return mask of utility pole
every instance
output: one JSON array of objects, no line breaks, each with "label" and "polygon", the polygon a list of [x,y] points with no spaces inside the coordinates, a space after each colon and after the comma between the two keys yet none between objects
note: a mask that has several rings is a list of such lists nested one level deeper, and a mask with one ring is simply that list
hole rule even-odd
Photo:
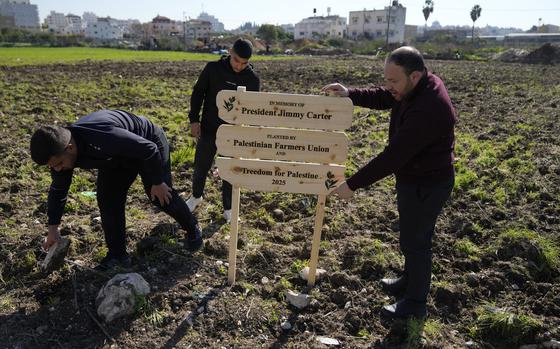
[{"label": "utility pole", "polygon": [[390,22],[391,14],[392,4],[393,0],[390,0],[389,3],[389,10],[387,18],[387,22],[386,39],[386,47],[388,47],[389,41],[389,36]]}]

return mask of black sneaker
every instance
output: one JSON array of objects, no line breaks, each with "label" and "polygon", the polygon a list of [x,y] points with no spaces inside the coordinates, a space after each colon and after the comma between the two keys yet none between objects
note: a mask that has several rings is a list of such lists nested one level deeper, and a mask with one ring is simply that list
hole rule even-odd
[{"label": "black sneaker", "polygon": [[403,292],[407,289],[406,288],[408,282],[407,277],[403,275],[404,276],[402,276],[398,278],[384,278],[380,280],[380,282],[384,291],[391,294],[398,294]]},{"label": "black sneaker", "polygon": [[425,302],[419,302],[407,299],[402,299],[393,304],[383,306],[382,313],[387,316],[394,318],[407,318],[412,317],[420,319],[426,318],[427,314],[427,308]]},{"label": "black sneaker", "polygon": [[186,249],[191,252],[195,252],[199,250],[201,247],[203,243],[202,234],[199,227],[197,226],[194,233],[189,233],[187,234],[186,245]]},{"label": "black sneaker", "polygon": [[126,268],[130,268],[132,266],[132,262],[131,258],[127,253],[127,255],[119,257],[108,256],[104,257],[98,265],[94,269],[98,271],[107,271],[112,269],[116,267]]}]

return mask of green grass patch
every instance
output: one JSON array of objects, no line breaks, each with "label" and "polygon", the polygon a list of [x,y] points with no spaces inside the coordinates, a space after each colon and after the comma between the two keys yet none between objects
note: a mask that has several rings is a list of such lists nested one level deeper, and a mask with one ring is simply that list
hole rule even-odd
[{"label": "green grass patch", "polygon": [[[210,61],[219,59],[219,55],[209,54],[184,52],[170,51],[148,51],[101,48],[74,47],[64,48],[23,47],[16,47],[12,48],[0,48],[0,66],[40,65],[49,64],[66,64],[79,63],[85,61],[121,61],[125,62],[182,61]],[[301,59],[300,57],[272,56],[253,56],[251,60],[256,61],[260,60]]]},{"label": "green grass patch", "polygon": [[[500,234],[497,239],[495,248],[501,249],[509,252],[509,254],[513,254],[518,250],[522,250],[529,254],[533,258],[538,270],[547,272],[554,271],[558,272],[560,268],[560,246],[554,241],[533,231],[525,229],[510,229]],[[532,246],[531,251],[526,251],[528,246]],[[507,253],[504,256],[509,257]]]},{"label": "green grass patch", "polygon": [[467,239],[462,239],[455,242],[454,247],[455,251],[456,251],[461,255],[463,255],[473,260],[479,260],[481,255],[482,251],[478,246],[469,240]]},{"label": "green grass patch", "polygon": [[494,344],[499,345],[499,348],[506,348],[517,347],[523,344],[535,343],[534,337],[543,326],[540,321],[524,314],[517,314],[490,306],[483,306],[477,309],[477,318],[475,324],[470,330],[472,337],[479,338]]}]

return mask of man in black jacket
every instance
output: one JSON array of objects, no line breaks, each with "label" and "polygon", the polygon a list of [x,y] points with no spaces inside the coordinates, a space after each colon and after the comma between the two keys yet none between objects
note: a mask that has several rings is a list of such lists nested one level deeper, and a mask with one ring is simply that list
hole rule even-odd
[{"label": "man in black jacket", "polygon": [[[218,127],[225,122],[218,115],[218,108],[216,104],[216,96],[220,90],[236,90],[238,86],[245,86],[248,91],[259,91],[261,82],[249,63],[252,52],[252,45],[249,40],[238,39],[234,44],[229,56],[224,56],[218,61],[208,63],[201,73],[193,89],[189,117],[191,128],[191,135],[197,139],[194,167],[192,196],[186,202],[192,212],[202,201],[206,179],[216,153],[216,135]],[[225,219],[229,222],[231,218],[231,198],[232,188],[230,183],[222,181],[222,199]],[[199,116],[202,106],[202,120]]]},{"label": "man in black jacket", "polygon": [[413,47],[402,47],[393,51],[386,59],[384,71],[386,86],[367,89],[349,89],[337,83],[324,86],[323,91],[345,97],[350,97],[355,105],[376,109],[391,109],[388,144],[382,152],[332,192],[344,199],[349,199],[357,189],[367,187],[391,174],[395,174],[400,231],[400,247],[405,259],[405,268],[402,276],[395,279],[381,279],[382,284],[387,291],[394,293],[404,292],[404,297],[399,302],[383,307],[384,312],[392,317],[427,316],[426,301],[430,285],[432,258],[432,239],[437,218],[450,195],[454,184],[454,126],[457,120],[456,113],[443,82],[439,77],[427,71],[422,55]]},{"label": "man in black jacket", "polygon": [[131,263],[126,250],[125,219],[125,206],[128,190],[139,173],[145,190],[153,203],[175,219],[187,233],[186,246],[189,251],[196,251],[202,246],[201,233],[196,220],[183,200],[172,187],[169,146],[162,129],[145,118],[121,110],[102,110],[83,117],[66,128],[55,126],[45,126],[40,128],[32,135],[30,148],[32,159],[40,165],[48,165],[51,169],[52,182],[48,195],[48,236],[43,248],[48,249],[56,242],[60,240],[60,235],[58,230],[72,179],[74,168],[99,169],[97,181],[97,197],[108,253],[96,269],[106,270],[118,265],[128,267]]}]

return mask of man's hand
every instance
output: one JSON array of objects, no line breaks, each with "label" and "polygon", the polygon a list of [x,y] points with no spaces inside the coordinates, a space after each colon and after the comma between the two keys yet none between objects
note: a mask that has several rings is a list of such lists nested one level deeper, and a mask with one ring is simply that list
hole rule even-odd
[{"label": "man's hand", "polygon": [[59,232],[58,229],[58,225],[49,225],[48,228],[48,234],[46,239],[42,246],[45,251],[48,251],[51,246],[61,241],[61,237]]},{"label": "man's hand", "polygon": [[321,92],[326,94],[328,95],[332,95],[342,97],[348,97],[349,93],[348,89],[344,86],[338,83],[335,83],[324,86],[321,90]]},{"label": "man's hand", "polygon": [[346,200],[350,199],[353,195],[354,191],[350,189],[346,182],[347,181],[345,181],[341,184],[330,193],[329,196],[336,195],[338,195],[342,200]]},{"label": "man's hand", "polygon": [[164,182],[160,183],[162,184],[156,185],[152,185],[151,190],[151,200],[155,202],[156,198],[157,198],[162,207],[166,204],[169,204],[172,197],[172,193],[171,195],[172,189]]},{"label": "man's hand", "polygon": [[201,135],[201,127],[200,122],[194,122],[190,124],[190,132],[191,136],[197,139],[199,139]]}]

